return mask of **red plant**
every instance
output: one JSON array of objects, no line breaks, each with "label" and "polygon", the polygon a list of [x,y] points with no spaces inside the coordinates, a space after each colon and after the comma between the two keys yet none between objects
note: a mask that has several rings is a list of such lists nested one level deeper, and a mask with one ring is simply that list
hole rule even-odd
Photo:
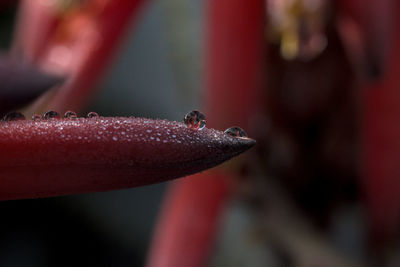
[{"label": "red plant", "polygon": [[148,119],[95,117],[93,118],[71,118],[61,119],[53,118],[42,120],[20,120],[3,122],[0,129],[0,147],[4,154],[0,154],[1,168],[1,181],[0,200],[8,199],[29,198],[110,190],[150,184],[181,177],[213,167],[240,153],[254,145],[254,140],[247,138],[237,138],[213,129],[194,130],[181,123]]},{"label": "red plant", "polygon": [[[369,211],[370,234],[383,243],[368,243],[383,249],[398,231],[400,199],[397,195],[398,130],[395,122],[397,113],[397,59],[398,35],[395,31],[397,6],[391,1],[314,1],[322,4],[307,11],[306,1],[264,0],[247,1],[221,0],[208,2],[206,10],[207,25],[206,66],[206,95],[205,110],[211,115],[207,125],[224,129],[236,123],[261,135],[261,147],[257,156],[258,171],[266,174],[263,181],[252,181],[264,194],[253,193],[262,204],[255,208],[271,233],[272,238],[305,265],[320,264],[306,257],[313,254],[303,248],[323,243],[310,228],[300,227],[298,232],[284,230],[285,225],[294,225],[281,218],[272,200],[265,196],[272,176],[287,189],[290,200],[296,203],[306,219],[296,214],[291,216],[305,224],[314,223],[321,228],[328,228],[334,213],[351,194],[346,191],[353,182],[363,192]],[[2,172],[11,178],[0,182],[2,199],[56,195],[121,188],[173,179],[212,167],[244,151],[255,143],[251,139],[232,137],[220,132],[207,129],[200,131],[188,128],[182,124],[163,121],[127,118],[68,119],[4,122],[0,131]],[[80,110],[87,101],[96,82],[116,47],[130,18],[135,15],[144,1],[119,1],[95,0],[69,6],[47,6],[40,2],[25,0],[22,4],[13,52],[15,59],[22,55],[42,69],[65,77],[66,81],[58,90],[49,92],[27,111],[52,109],[63,111],[69,109]],[[204,266],[210,258],[222,212],[228,201],[239,190],[231,184],[238,176],[237,171],[215,170],[171,185],[155,234],[147,266]],[[355,96],[363,98],[362,136],[363,172],[358,172],[356,112]],[[316,250],[330,262],[343,262],[329,245],[322,245]],[[270,221],[282,223],[283,227],[272,227]],[[360,94],[356,88],[363,87],[369,90]],[[372,76],[379,81],[371,85],[369,80]],[[357,195],[357,204],[364,204]],[[270,218],[276,212],[279,218]],[[267,123],[270,131],[266,134]]]}]

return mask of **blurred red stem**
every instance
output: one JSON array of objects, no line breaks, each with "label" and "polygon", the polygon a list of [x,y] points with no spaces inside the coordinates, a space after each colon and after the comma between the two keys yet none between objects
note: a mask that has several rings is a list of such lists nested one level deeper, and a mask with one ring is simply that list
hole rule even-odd
[{"label": "blurred red stem", "polygon": [[229,182],[225,174],[217,171],[213,171],[209,173],[198,174],[187,179],[174,183],[169,187],[159,219],[147,264],[148,267],[153,267],[174,266],[178,267],[183,266],[200,267],[205,266],[210,255],[215,234],[218,227],[219,215],[222,211],[229,194]]},{"label": "blurred red stem", "polygon": [[[372,228],[375,238],[379,238],[379,241],[395,238],[398,233],[400,218],[400,195],[397,190],[400,186],[399,171],[400,145],[399,141],[400,131],[400,125],[397,123],[400,112],[400,91],[398,87],[400,80],[399,74],[400,70],[400,32],[396,31],[394,38],[394,43],[388,57],[388,61],[385,67],[386,71],[378,81],[365,87],[363,93],[364,101],[363,106],[364,122],[363,120],[364,134],[363,142],[364,150],[364,172],[366,176],[366,187],[369,207],[372,220]],[[400,25],[400,21],[397,17],[396,25]]]},{"label": "blurred red stem", "polygon": [[[207,91],[206,98],[207,114],[212,114],[208,119],[209,124],[220,127],[229,127],[235,124],[248,128],[251,117],[259,106],[260,99],[263,83],[265,40],[265,12],[264,1],[220,0],[216,1],[208,1],[207,12],[207,48],[206,55],[207,62],[206,75]],[[230,188],[222,185],[222,180],[234,179],[228,174],[204,174],[189,179],[185,181],[173,183],[170,187],[160,219],[156,229],[151,249],[148,258],[148,267],[204,267],[208,259],[215,240],[215,233],[221,212],[226,204],[230,190],[222,188]]]}]

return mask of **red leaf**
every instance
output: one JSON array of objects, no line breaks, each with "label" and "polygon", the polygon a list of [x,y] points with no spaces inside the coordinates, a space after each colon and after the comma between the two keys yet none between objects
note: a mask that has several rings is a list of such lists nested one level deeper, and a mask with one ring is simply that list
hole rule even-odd
[{"label": "red leaf", "polygon": [[158,221],[158,225],[154,237],[155,239],[152,245],[146,266],[151,267],[174,266],[184,266],[199,267],[206,266],[206,262],[210,255],[216,232],[218,227],[219,215],[229,195],[228,177],[224,173],[218,172],[210,172],[206,174],[200,174],[193,176],[186,180],[181,180],[170,187],[162,209],[162,213]]},{"label": "red leaf", "polygon": [[255,141],[248,138],[234,138],[220,131],[207,128],[199,131],[188,128],[183,123],[139,118],[111,118],[101,117],[89,119],[84,118],[74,119],[54,119],[35,121],[27,120],[4,122],[0,123],[0,199],[11,199],[41,197],[116,189],[156,183],[192,174],[215,166],[239,154],[253,146]]}]

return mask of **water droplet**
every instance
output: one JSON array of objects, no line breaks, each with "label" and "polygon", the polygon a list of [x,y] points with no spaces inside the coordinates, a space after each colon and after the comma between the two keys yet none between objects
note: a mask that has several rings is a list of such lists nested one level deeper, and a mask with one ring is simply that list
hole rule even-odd
[{"label": "water droplet", "polygon": [[224,131],[224,133],[225,133],[234,137],[247,137],[247,135],[245,131],[241,128],[236,126],[229,128]]},{"label": "water droplet", "polygon": [[185,115],[184,119],[184,123],[185,123],[187,127],[198,130],[202,130],[206,125],[205,115],[200,112],[196,110],[193,110]]},{"label": "water droplet", "polygon": [[38,114],[33,114],[32,117],[33,122],[34,121],[38,121],[41,120],[42,116]]},{"label": "water droplet", "polygon": [[98,118],[99,117],[98,113],[94,112],[90,112],[87,114],[87,118]]},{"label": "water droplet", "polygon": [[60,118],[60,116],[57,112],[53,111],[48,111],[44,113],[42,117],[44,119],[53,119]]},{"label": "water droplet", "polygon": [[25,116],[22,113],[13,111],[8,113],[3,117],[3,121],[12,121],[21,120],[25,120]]},{"label": "water droplet", "polygon": [[64,118],[72,119],[76,119],[77,118],[77,114],[75,112],[71,111],[67,111],[66,113],[65,111]]}]

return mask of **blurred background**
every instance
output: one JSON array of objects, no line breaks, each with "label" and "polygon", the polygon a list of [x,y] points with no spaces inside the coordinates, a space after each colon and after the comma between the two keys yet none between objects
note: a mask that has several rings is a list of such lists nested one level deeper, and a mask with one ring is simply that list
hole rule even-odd
[{"label": "blurred background", "polygon": [[117,191],[41,199],[0,202],[0,266],[147,266],[151,267],[210,266],[400,266],[399,226],[400,220],[400,164],[400,128],[397,122],[400,111],[400,78],[397,73],[400,67],[398,20],[399,4],[393,0],[348,1],[310,0],[185,0],[110,1],[104,0],[62,0],[18,1],[8,0],[0,3],[0,46],[4,54],[10,54],[14,59],[33,63],[42,70],[65,76],[67,80],[62,87],[51,89],[22,111],[28,116],[52,108],[62,113],[72,108],[81,115],[93,110],[103,116],[129,116],[157,118],[181,121],[185,113],[194,109],[205,110],[208,126],[222,130],[233,125],[242,126],[257,143],[256,147],[238,159],[208,172],[179,181]]}]

